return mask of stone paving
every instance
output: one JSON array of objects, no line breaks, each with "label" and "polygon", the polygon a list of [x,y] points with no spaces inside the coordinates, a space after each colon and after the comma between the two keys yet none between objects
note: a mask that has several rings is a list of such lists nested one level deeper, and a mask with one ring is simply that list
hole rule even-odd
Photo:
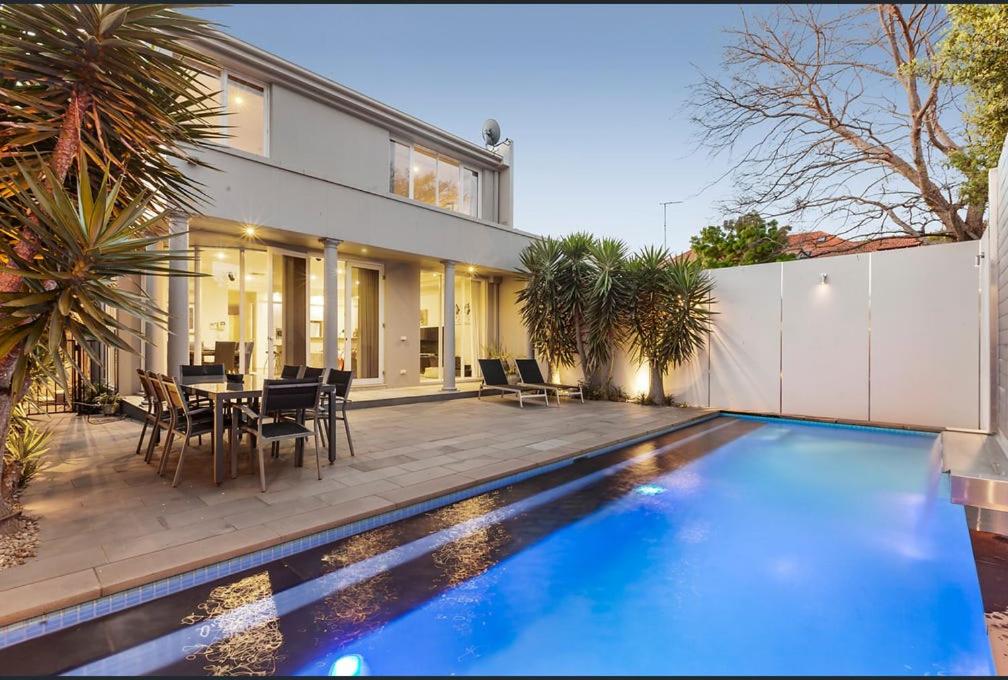
[{"label": "stone paving", "polygon": [[[707,416],[706,410],[649,407],[626,403],[594,402],[548,407],[535,403],[520,409],[515,401],[492,397],[363,409],[349,414],[357,456],[350,458],[345,439],[340,439],[340,457],[330,467],[322,451],[322,481],[316,479],[313,446],[306,447],[305,467],[293,467],[292,447],[282,448],[280,458],[267,461],[268,492],[261,493],[245,446],[240,450],[240,476],[216,486],[211,482],[208,442],[188,456],[181,485],[174,489],[134,452],[141,425],[131,420],[62,415],[52,417],[49,424],[57,434],[44,468],[23,495],[25,511],[41,519],[38,557],[24,565],[0,571],[0,625],[111,593],[476,484]],[[178,443],[168,467],[173,470]]]}]

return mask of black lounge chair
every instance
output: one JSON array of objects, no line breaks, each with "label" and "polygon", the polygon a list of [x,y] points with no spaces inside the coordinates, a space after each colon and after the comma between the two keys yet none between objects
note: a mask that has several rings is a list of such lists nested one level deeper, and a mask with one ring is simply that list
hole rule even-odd
[{"label": "black lounge chair", "polygon": [[521,385],[543,389],[554,392],[559,406],[561,393],[570,398],[577,396],[584,403],[582,385],[572,385],[549,382],[543,376],[538,363],[535,359],[527,359],[516,359]]},{"label": "black lounge chair", "polygon": [[500,392],[502,397],[507,393],[515,393],[518,397],[520,407],[524,408],[524,400],[535,399],[543,399],[548,407],[548,394],[544,388],[518,385],[513,385],[508,382],[507,375],[502,362],[498,359],[478,359],[483,379],[478,391],[478,399],[484,390],[496,390]]}]

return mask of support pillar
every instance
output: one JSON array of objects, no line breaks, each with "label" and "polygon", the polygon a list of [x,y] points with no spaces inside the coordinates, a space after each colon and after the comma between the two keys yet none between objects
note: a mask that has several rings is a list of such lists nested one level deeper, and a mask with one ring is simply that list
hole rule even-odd
[{"label": "support pillar", "polygon": [[[188,310],[189,276],[170,276],[168,280],[168,318],[167,363],[166,373],[177,378],[180,372],[180,366],[189,363]],[[171,212],[168,217],[169,227],[169,250],[176,252],[189,251],[189,215],[181,212]],[[192,261],[181,261],[174,265],[178,268],[192,270]],[[194,356],[194,362],[199,363],[202,358]],[[197,353],[201,348],[196,348]]]},{"label": "support pillar", "polygon": [[338,250],[341,240],[323,237],[324,264],[323,322],[324,326],[323,337],[323,356],[324,366],[331,369],[339,369],[339,332],[338,299]]},{"label": "support pillar", "polygon": [[455,262],[448,260],[443,261],[444,269],[443,284],[444,306],[443,320],[444,324],[442,358],[442,391],[456,391],[455,359],[456,355],[455,332]]}]

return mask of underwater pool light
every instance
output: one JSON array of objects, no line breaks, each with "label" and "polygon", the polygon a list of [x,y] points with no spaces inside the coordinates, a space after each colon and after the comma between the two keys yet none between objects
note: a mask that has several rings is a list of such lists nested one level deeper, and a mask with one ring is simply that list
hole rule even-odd
[{"label": "underwater pool light", "polygon": [[363,674],[364,665],[362,656],[357,654],[350,654],[339,657],[332,665],[330,671],[330,676],[359,676]]},{"label": "underwater pool light", "polygon": [[652,496],[660,494],[666,491],[664,487],[654,484],[644,484],[636,487],[634,490],[636,493],[647,496]]}]

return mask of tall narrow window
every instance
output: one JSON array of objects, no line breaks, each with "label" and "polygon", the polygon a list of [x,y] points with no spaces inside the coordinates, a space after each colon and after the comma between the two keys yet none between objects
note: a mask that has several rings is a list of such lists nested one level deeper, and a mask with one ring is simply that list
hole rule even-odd
[{"label": "tall narrow window", "polygon": [[[196,72],[195,81],[202,93],[206,97],[202,101],[202,108],[217,109],[220,107],[222,82],[220,73],[215,73],[211,74],[203,72]],[[222,124],[218,116],[208,116],[203,120],[206,124],[216,126]],[[193,110],[201,110],[194,106]]]},{"label": "tall narrow window", "polygon": [[265,96],[263,88],[246,82],[229,75],[227,82],[227,118],[225,122],[232,127],[227,131],[231,136],[227,143],[234,148],[254,154],[265,155]]},{"label": "tall narrow window", "polygon": [[459,195],[460,169],[458,163],[441,155],[437,162],[437,172],[438,192],[437,205],[442,208],[455,211],[459,211]]},{"label": "tall narrow window", "polygon": [[409,178],[410,147],[400,143],[393,141],[391,145],[392,160],[390,174],[390,191],[395,194],[406,197],[410,195]]},{"label": "tall narrow window", "polygon": [[463,178],[462,193],[462,204],[461,211],[466,214],[478,218],[478,173],[468,168],[463,168],[462,174]]},{"label": "tall narrow window", "polygon": [[414,148],[413,161],[413,198],[432,205],[436,205],[437,199],[437,158],[434,152],[418,146]]}]

